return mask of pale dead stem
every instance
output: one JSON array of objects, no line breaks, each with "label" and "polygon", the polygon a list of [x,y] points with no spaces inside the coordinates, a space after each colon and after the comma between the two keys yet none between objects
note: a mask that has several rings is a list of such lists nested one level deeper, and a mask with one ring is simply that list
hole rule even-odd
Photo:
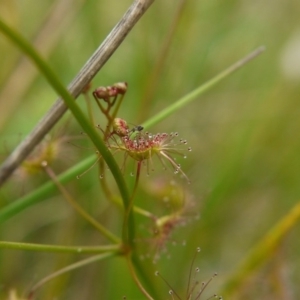
[{"label": "pale dead stem", "polygon": [[[74,98],[78,97],[84,88],[93,78],[99,71],[114,52],[119,46],[137,22],[154,1],[155,0],[135,0],[124,15],[103,42],[86,63],[71,83],[68,88],[69,91]],[[52,107],[38,123],[31,133],[26,137],[6,160],[2,165],[0,169],[0,187],[12,173],[50,130],[59,120],[67,110],[67,107],[60,97]]]}]

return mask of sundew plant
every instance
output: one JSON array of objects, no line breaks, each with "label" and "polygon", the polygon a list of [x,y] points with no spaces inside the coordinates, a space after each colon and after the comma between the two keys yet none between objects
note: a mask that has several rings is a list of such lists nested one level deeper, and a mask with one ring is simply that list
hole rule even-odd
[{"label": "sundew plant", "polygon": [[183,0],[87,1],[83,0],[47,1],[5,1],[0,2],[0,148],[0,299],[10,300],[57,299],[176,299],[187,300],[228,299],[294,299],[299,293],[299,245],[297,231],[300,214],[299,201],[298,107],[299,83],[299,34],[290,29],[299,27],[299,1],[272,3],[265,1],[226,2]]}]

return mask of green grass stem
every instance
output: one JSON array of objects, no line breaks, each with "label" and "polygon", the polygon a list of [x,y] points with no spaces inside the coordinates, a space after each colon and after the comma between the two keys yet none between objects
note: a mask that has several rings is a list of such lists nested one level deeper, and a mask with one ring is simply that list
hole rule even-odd
[{"label": "green grass stem", "polygon": [[49,281],[61,275],[71,271],[82,267],[100,260],[103,260],[112,256],[116,254],[117,253],[110,252],[108,253],[104,253],[87,258],[75,263],[61,269],[49,275],[38,282],[33,286],[30,292],[28,299],[32,299],[33,296],[36,290]]},{"label": "green grass stem", "polygon": [[200,95],[204,94],[207,91],[236,71],[263,52],[266,49],[263,45],[229,67],[202,85],[181,98],[177,101],[164,109],[148,120],[142,124],[146,129],[158,123],[166,118],[175,112],[179,110],[191,102],[198,99]]},{"label": "green grass stem", "polygon": [[116,253],[122,253],[120,245],[93,246],[71,246],[53,245],[39,244],[14,242],[0,241],[0,248],[20,250],[24,250],[44,252],[66,253],[85,254],[96,254],[109,252]]}]

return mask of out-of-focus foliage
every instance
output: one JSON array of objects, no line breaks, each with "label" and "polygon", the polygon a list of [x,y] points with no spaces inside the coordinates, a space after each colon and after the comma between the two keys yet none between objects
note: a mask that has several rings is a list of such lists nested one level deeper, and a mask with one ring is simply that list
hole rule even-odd
[{"label": "out-of-focus foliage", "polygon": [[[219,293],[222,286],[253,245],[300,201],[300,158],[299,154],[300,108],[298,104],[300,91],[300,40],[299,1],[243,1],[187,0],[176,25],[175,32],[158,72],[153,75],[172,24],[178,3],[173,0],[157,0],[92,82],[94,87],[124,81],[128,81],[128,92],[118,115],[135,125],[140,123],[215,75],[258,46],[266,45],[266,52],[193,103],[149,130],[153,132],[179,132],[194,149],[182,163],[182,167],[191,180],[186,197],[193,195],[196,207],[188,218],[187,226],[174,231],[173,238],[178,244],[169,243],[167,252],[153,267],[152,258],[142,260],[146,276],[164,300],[168,298],[168,288],[154,273],[156,268],[182,296],[187,286],[189,269],[196,247],[200,246],[202,250],[196,263],[200,267],[199,280],[207,280],[215,271],[219,274],[208,287],[207,294]],[[52,29],[39,39],[42,53],[67,85],[126,10],[132,1],[102,0],[74,0],[64,1],[67,8],[64,17],[52,22]],[[56,95],[48,84],[4,37],[0,35],[0,127],[1,159],[5,157],[32,128],[55,101]],[[104,241],[68,207],[59,193],[14,217],[1,225],[0,240],[71,245],[97,245]],[[120,257],[95,264],[59,277],[43,287],[39,293],[40,299],[121,299],[124,294],[129,299],[143,299],[134,284],[124,261]],[[299,294],[299,224],[291,231],[280,245],[243,285],[236,288],[237,299],[291,299]],[[10,289],[26,292],[32,283],[61,267],[78,260],[78,256],[50,254],[0,249],[0,299],[6,298]],[[61,1],[2,1],[0,5],[0,14],[29,39],[34,41],[44,27],[53,10]],[[103,198],[95,168],[79,180],[75,180],[66,186],[79,203],[117,234],[122,222],[121,214]],[[150,177],[143,176],[138,193],[138,204],[155,211],[164,197],[157,185],[174,180],[180,185],[185,185],[184,181],[168,172],[161,173],[162,166],[156,162]],[[45,175],[18,178],[17,174],[4,187],[0,193],[0,206],[3,207],[47,179]],[[92,153],[93,149],[82,150],[68,145],[66,152],[60,147],[63,165],[57,166],[56,172],[73,165]],[[154,256],[156,250],[151,248],[152,240],[138,239],[153,229],[153,224],[138,216],[137,243],[142,244],[141,257]],[[68,135],[79,135],[81,130],[72,119],[68,124]],[[128,181],[133,167],[129,166],[125,173]],[[57,127],[58,132],[67,123],[66,118]],[[99,111],[96,122],[104,122]],[[85,107],[83,97],[77,100]],[[81,138],[80,144],[88,142]],[[180,246],[184,240],[187,246]],[[46,51],[47,42],[51,42]]]}]

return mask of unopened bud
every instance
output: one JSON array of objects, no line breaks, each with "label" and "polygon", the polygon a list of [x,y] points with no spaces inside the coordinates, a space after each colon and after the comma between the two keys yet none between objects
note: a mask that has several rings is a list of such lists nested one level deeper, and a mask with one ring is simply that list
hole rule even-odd
[{"label": "unopened bud", "polygon": [[118,95],[118,89],[114,86],[108,86],[107,88],[108,96],[110,97],[114,97]]},{"label": "unopened bud", "polygon": [[127,123],[124,119],[119,118],[115,118],[113,122],[113,129],[115,133],[121,137],[128,135],[129,129]]},{"label": "unopened bud", "polygon": [[109,96],[108,89],[105,87],[98,87],[93,93],[94,96],[99,99],[105,99],[103,100],[107,101]]},{"label": "unopened bud", "polygon": [[128,85],[126,82],[118,82],[120,83],[115,83],[113,86],[117,89],[119,94],[123,94],[122,95],[126,93]]}]

